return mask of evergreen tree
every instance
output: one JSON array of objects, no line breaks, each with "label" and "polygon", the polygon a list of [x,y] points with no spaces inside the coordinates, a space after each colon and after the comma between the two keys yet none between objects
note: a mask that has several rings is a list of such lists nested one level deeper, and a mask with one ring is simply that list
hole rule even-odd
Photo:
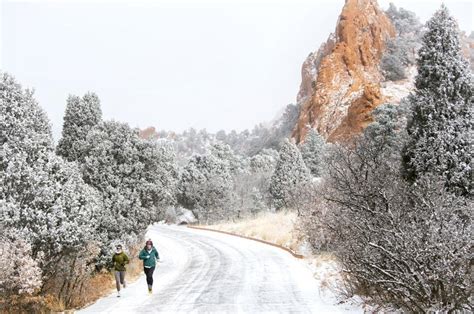
[{"label": "evergreen tree", "polygon": [[300,152],[296,145],[289,140],[287,138],[281,146],[279,153],[279,158],[277,162],[276,168],[271,178],[270,188],[270,192],[273,198],[276,209],[287,208],[294,206],[298,197],[298,193],[310,180],[310,173],[304,162]]},{"label": "evergreen tree", "polygon": [[[106,238],[105,243],[118,239],[125,235],[136,238],[141,236],[150,223],[157,221],[161,213],[167,206],[174,205],[174,194],[176,171],[174,167],[174,156],[167,146],[160,147],[157,142],[139,139],[138,131],[130,128],[128,124],[111,121],[105,121],[100,123],[88,133],[84,153],[84,163],[81,165],[84,181],[99,191],[104,204],[103,213],[100,217],[99,226],[100,233]],[[102,247],[104,256],[110,253],[110,246]]]},{"label": "evergreen tree", "polygon": [[[0,156],[0,171],[4,171],[7,167],[24,165],[34,163],[45,154],[52,149],[53,145],[51,130],[49,122],[45,113],[39,106],[33,96],[32,91],[23,89],[10,74],[0,72],[0,143],[4,152]],[[21,161],[13,162],[12,157],[23,159]]]},{"label": "evergreen tree", "polygon": [[82,157],[86,139],[88,132],[101,121],[102,114],[99,99],[97,95],[93,93],[88,93],[81,98],[80,97],[71,95],[67,100],[66,111],[65,111],[62,135],[57,147],[57,153],[69,161],[73,161],[80,160]]},{"label": "evergreen tree", "polygon": [[236,175],[244,170],[246,166],[246,160],[240,156],[234,153],[234,152],[230,146],[221,142],[214,143],[209,149],[209,153],[217,158],[222,162],[224,162],[230,171],[232,175]]},{"label": "evergreen tree", "polygon": [[183,169],[178,186],[178,200],[182,206],[193,211],[199,221],[218,221],[232,216],[232,194],[233,184],[231,172],[227,161],[222,160],[211,154],[205,155],[196,155],[192,156],[188,163]]},{"label": "evergreen tree", "polygon": [[474,132],[473,97],[473,79],[467,62],[464,58],[460,49],[459,34],[456,22],[450,15],[446,7],[442,6],[427,23],[427,30],[423,37],[422,44],[417,61],[418,69],[415,85],[416,89],[409,97],[412,113],[407,125],[409,140],[404,151],[404,167],[407,178],[412,181],[426,173],[434,173],[444,177],[446,187],[451,190],[464,195],[472,193],[473,189]]},{"label": "evergreen tree", "polygon": [[322,159],[324,152],[325,146],[325,142],[324,140],[315,129],[311,129],[308,134],[305,140],[301,145],[300,149],[303,160],[313,176],[320,177],[322,170]]},{"label": "evergreen tree", "polygon": [[[83,250],[84,246],[95,238],[95,219],[99,206],[94,190],[84,183],[76,164],[70,163],[54,154],[48,118],[35,101],[31,92],[25,91],[8,74],[2,74],[0,82],[0,124],[2,147],[0,158],[0,220],[5,228],[25,230],[24,240],[28,243],[21,243],[42,270],[43,279],[47,280],[52,278],[53,274],[62,278],[57,268],[58,261],[63,261]],[[66,269],[65,273],[71,273],[73,269]]]}]

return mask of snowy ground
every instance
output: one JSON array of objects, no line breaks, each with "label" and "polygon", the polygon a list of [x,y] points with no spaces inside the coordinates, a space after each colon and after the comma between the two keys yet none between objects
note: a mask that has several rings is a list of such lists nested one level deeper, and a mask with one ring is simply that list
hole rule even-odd
[{"label": "snowy ground", "polygon": [[147,235],[153,240],[163,262],[159,264],[154,274],[155,283],[153,295],[148,295],[144,276],[123,290],[121,298],[117,298],[115,293],[80,311],[80,313],[128,313],[175,312],[261,313],[277,312],[290,313],[341,313],[345,312],[358,313],[363,312],[361,308],[348,305],[335,305],[335,298],[319,290],[319,282],[314,278],[311,270],[305,263],[292,257],[289,253],[277,248],[253,241],[227,235],[206,231],[189,229],[184,227],[158,225],[150,228]]}]

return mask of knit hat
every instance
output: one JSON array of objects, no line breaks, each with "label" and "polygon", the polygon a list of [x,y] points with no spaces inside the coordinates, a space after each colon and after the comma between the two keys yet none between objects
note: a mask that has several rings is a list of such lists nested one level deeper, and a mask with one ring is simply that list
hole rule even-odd
[{"label": "knit hat", "polygon": [[150,245],[153,246],[153,242],[151,240],[147,240],[146,243],[146,245]]}]

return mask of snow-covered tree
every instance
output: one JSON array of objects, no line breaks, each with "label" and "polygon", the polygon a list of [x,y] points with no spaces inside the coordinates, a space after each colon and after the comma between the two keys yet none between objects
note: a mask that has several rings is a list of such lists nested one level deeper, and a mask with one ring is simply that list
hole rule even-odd
[{"label": "snow-covered tree", "polygon": [[32,246],[33,257],[43,256],[38,261],[46,281],[57,275],[57,263],[69,256],[73,256],[79,252],[90,242],[99,240],[96,233],[96,224],[101,206],[96,191],[84,183],[76,164],[67,162],[52,152],[46,155],[46,159],[25,167],[18,173],[15,167],[7,168],[2,181],[6,183],[2,192],[5,200],[16,205],[2,208],[2,219],[7,226],[27,230],[27,237]]},{"label": "snow-covered tree", "polygon": [[20,85],[16,84],[10,76],[4,75],[0,87],[3,92],[0,96],[2,141],[1,169],[0,174],[0,199],[16,204],[16,210],[9,213],[10,217],[15,217],[16,221],[11,221],[14,227],[20,227],[29,229],[33,247],[31,251],[35,254],[40,251],[50,255],[58,254],[65,245],[71,245],[73,241],[77,247],[81,246],[93,223],[91,216],[96,208],[96,202],[93,197],[94,193],[83,183],[76,165],[66,162],[54,154],[51,135],[47,118],[32,97],[31,93],[23,91]]},{"label": "snow-covered tree", "polygon": [[9,74],[0,72],[0,143],[4,152],[0,156],[1,160],[0,167],[1,172],[13,162],[9,157],[9,152],[19,155],[23,158],[23,162],[28,164],[36,161],[43,154],[52,149],[53,144],[50,125],[45,113],[39,106],[33,96],[33,92],[29,90],[25,90]]},{"label": "snow-covered tree", "polygon": [[422,26],[415,14],[402,8],[398,9],[391,3],[386,13],[391,20],[396,30],[396,36],[388,40],[387,41],[385,50],[380,63],[385,79],[394,81],[406,78],[406,71],[407,67],[415,64],[415,60],[416,52],[419,47],[420,36],[422,32]]},{"label": "snow-covered tree", "polygon": [[270,191],[273,198],[276,209],[289,208],[295,206],[298,195],[298,191],[304,188],[306,184],[310,181],[310,173],[304,162],[300,152],[296,145],[288,139],[286,139],[281,146],[279,153],[279,158],[274,172],[271,178]]},{"label": "snow-covered tree", "polygon": [[22,89],[10,76],[3,74],[0,83],[0,124],[2,147],[0,177],[0,217],[4,228],[22,230],[25,240],[31,246],[28,251],[41,269],[43,280],[43,288],[52,280],[63,280],[64,273],[74,273],[74,268],[67,264],[60,271],[57,266],[58,262],[75,258],[95,237],[96,219],[100,205],[95,191],[83,182],[80,172],[76,164],[67,162],[54,153],[48,119],[33,98],[31,93]]},{"label": "snow-covered tree", "polygon": [[301,144],[300,149],[302,157],[307,167],[310,171],[313,176],[320,177],[322,170],[322,161],[325,148],[325,142],[324,140],[315,129],[311,129],[308,134],[304,142]]},{"label": "snow-covered tree", "polygon": [[393,159],[399,161],[400,153],[406,141],[406,117],[409,105],[404,99],[402,102],[398,105],[391,104],[389,103],[381,105],[373,110],[372,114],[375,121],[368,125],[364,132],[363,136],[367,142],[371,142],[372,146],[366,146],[366,149],[383,149],[388,153],[394,154]]},{"label": "snow-covered tree", "polygon": [[276,162],[278,158],[278,152],[272,149],[262,149],[260,153],[249,158],[238,155],[234,155],[234,160],[237,160],[238,167],[232,167],[239,171],[231,171],[233,182],[233,202],[235,209],[238,218],[250,215],[264,210],[268,210],[271,206],[271,196],[269,192],[270,179],[275,168]]},{"label": "snow-covered tree", "polygon": [[259,153],[255,155],[250,158],[250,163],[251,171],[255,173],[262,172],[268,172],[268,171],[272,173],[276,165],[279,155],[277,150],[271,149],[263,149]]},{"label": "snow-covered tree", "polygon": [[176,164],[176,154],[171,144],[166,141],[160,141],[140,139],[137,146],[139,154],[139,159],[143,166],[140,182],[142,184],[141,188],[141,192],[143,196],[141,200],[142,206],[149,208],[154,208],[159,211],[163,211],[166,207],[176,205],[176,192],[178,177],[178,172]]},{"label": "snow-covered tree", "polygon": [[84,162],[81,167],[84,181],[99,191],[103,202],[103,213],[100,217],[99,228],[100,232],[105,235],[107,242],[117,239],[124,235],[141,235],[149,224],[157,220],[160,214],[166,207],[174,204],[174,191],[176,174],[173,162],[174,156],[167,146],[159,147],[158,142],[139,139],[137,130],[132,130],[127,124],[113,121],[106,121],[100,123],[88,133],[86,140]]},{"label": "snow-covered tree", "polygon": [[228,168],[233,175],[237,174],[242,171],[246,168],[246,160],[240,156],[234,153],[230,146],[221,142],[218,142],[210,146],[209,150],[209,154],[214,156],[222,162],[225,163]]},{"label": "snow-covered tree", "polygon": [[404,161],[407,179],[413,180],[427,173],[434,173],[444,177],[446,186],[451,190],[465,195],[473,192],[474,142],[474,110],[473,106],[474,86],[472,75],[467,62],[462,54],[459,41],[459,34],[456,21],[450,15],[447,9],[444,5],[440,8],[427,23],[427,30],[423,37],[422,46],[418,52],[419,56],[417,60],[418,72],[415,83],[415,90],[409,97],[412,112],[407,127],[409,142],[405,148]]},{"label": "snow-covered tree", "polygon": [[386,13],[392,22],[398,34],[402,34],[418,32],[420,30],[421,26],[420,22],[418,18],[415,13],[407,10],[403,8],[398,8],[392,3],[390,3]]},{"label": "snow-covered tree", "polygon": [[233,216],[232,196],[233,182],[231,173],[227,162],[224,161],[211,154],[206,155],[194,155],[183,169],[178,186],[178,199],[181,205],[186,208],[191,209],[199,221],[216,221],[225,219]]},{"label": "snow-covered tree", "polygon": [[250,175],[253,180],[252,197],[256,205],[253,207],[260,209],[272,207],[272,197],[270,193],[270,188],[271,178],[276,167],[279,156],[278,151],[271,149],[263,149],[256,155],[250,158]]},{"label": "snow-covered tree", "polygon": [[69,161],[73,161],[80,160],[83,156],[83,152],[87,135],[89,131],[101,121],[102,114],[100,106],[100,101],[97,95],[93,93],[87,93],[81,98],[77,96],[70,95],[67,100],[62,133],[62,137],[59,142],[57,148],[57,153]]}]

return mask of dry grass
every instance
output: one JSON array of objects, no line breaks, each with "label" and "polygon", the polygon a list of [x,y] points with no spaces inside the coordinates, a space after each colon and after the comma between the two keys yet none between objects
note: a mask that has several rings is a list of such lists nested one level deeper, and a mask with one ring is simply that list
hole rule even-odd
[{"label": "dry grass", "polygon": [[213,229],[229,232],[245,236],[259,239],[283,246],[292,250],[298,252],[301,240],[301,239],[295,229],[295,224],[298,216],[294,212],[282,211],[283,212],[272,213],[266,212],[260,213],[255,216],[240,220],[236,222],[225,223],[208,226]]},{"label": "dry grass", "polygon": [[9,300],[1,299],[0,297],[0,313],[3,314],[44,313],[59,312],[63,310],[60,304],[57,299],[50,295],[46,296],[31,296],[28,295],[24,296],[14,296],[7,299]]}]

